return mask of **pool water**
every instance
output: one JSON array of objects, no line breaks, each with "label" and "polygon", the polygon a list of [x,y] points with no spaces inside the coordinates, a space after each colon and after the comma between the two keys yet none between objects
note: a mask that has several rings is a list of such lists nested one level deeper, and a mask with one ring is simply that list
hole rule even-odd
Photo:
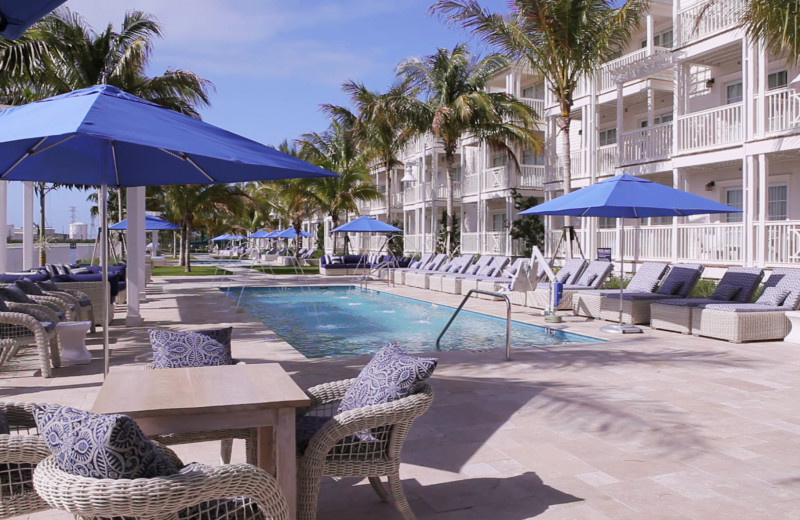
[{"label": "pool water", "polygon": [[[241,306],[308,358],[354,355],[375,352],[388,341],[396,341],[409,352],[434,351],[436,339],[454,312],[455,308],[372,290],[367,290],[351,286],[307,287],[248,287],[242,292]],[[440,345],[442,350],[482,350],[505,347],[505,320],[463,309],[442,339]],[[595,338],[513,321],[512,326],[512,349],[527,346],[556,345],[603,341]],[[241,288],[231,288],[229,295],[233,298],[239,297]]]}]

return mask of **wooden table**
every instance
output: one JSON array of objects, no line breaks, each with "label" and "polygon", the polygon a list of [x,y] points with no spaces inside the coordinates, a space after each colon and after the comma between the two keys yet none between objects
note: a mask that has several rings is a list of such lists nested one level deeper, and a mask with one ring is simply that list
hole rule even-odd
[{"label": "wooden table", "polygon": [[109,373],[91,410],[100,413],[121,413],[132,416],[147,435],[205,431],[223,429],[254,427],[258,429],[258,465],[276,477],[289,505],[292,519],[296,517],[296,503],[295,408],[310,405],[309,398],[278,364],[249,364],[241,365],[153,370],[117,371]]}]

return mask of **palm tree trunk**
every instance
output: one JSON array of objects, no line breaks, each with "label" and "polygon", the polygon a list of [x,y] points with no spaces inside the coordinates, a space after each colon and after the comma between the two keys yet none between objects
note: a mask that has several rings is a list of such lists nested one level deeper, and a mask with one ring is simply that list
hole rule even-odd
[{"label": "palm tree trunk", "polygon": [[190,242],[189,238],[191,233],[191,228],[188,223],[185,225],[185,229],[186,239],[184,240],[185,256],[185,272],[191,272],[190,256]]},{"label": "palm tree trunk", "polygon": [[447,181],[447,204],[446,209],[447,213],[446,224],[446,253],[449,258],[452,254],[453,232],[453,225],[454,221],[453,217],[454,213],[454,176],[455,174],[453,166],[454,160],[454,156],[446,153]]},{"label": "palm tree trunk", "polygon": [[[558,130],[561,135],[561,139],[558,151],[560,172],[563,180],[563,192],[566,194],[571,192],[571,150],[570,129],[571,123],[569,115],[569,110],[562,107],[561,115],[556,120]],[[571,236],[568,236],[566,243],[566,254],[567,258],[572,258],[573,252]],[[564,226],[572,226],[572,218],[569,216],[565,216],[564,221]]]},{"label": "palm tree trunk", "polygon": [[390,168],[391,162],[388,160],[385,161],[386,175],[386,179],[385,194],[387,213],[387,222],[391,221],[391,177]]},{"label": "palm tree trunk", "polygon": [[187,240],[187,226],[185,222],[181,226],[181,240],[179,252],[179,266],[186,266],[186,247],[185,247]]},{"label": "palm tree trunk", "polygon": [[46,196],[44,183],[40,183],[39,188],[40,217],[39,236],[39,265],[46,265],[45,233],[45,198]]}]

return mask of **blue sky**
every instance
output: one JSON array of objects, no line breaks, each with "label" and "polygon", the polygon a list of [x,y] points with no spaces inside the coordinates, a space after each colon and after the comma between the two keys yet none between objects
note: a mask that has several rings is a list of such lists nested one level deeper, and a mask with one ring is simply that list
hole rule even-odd
[{"label": "blue sky", "polygon": [[[279,0],[69,0],[65,5],[84,16],[92,26],[99,29],[111,23],[118,27],[126,10],[136,9],[154,14],[164,26],[164,39],[155,43],[150,75],[158,75],[168,68],[188,69],[212,81],[216,88],[210,108],[203,110],[203,120],[266,144],[277,144],[285,138],[294,139],[304,132],[325,130],[327,124],[318,107],[325,103],[346,104],[347,100],[340,90],[340,85],[350,79],[365,83],[370,89],[383,90],[394,81],[394,66],[405,57],[432,54],[439,47],[451,47],[469,36],[459,28],[450,28],[437,18],[425,14],[432,0],[306,0],[295,2]],[[70,220],[70,206],[75,206],[77,220],[89,222],[89,204],[85,202],[87,192],[60,190],[49,195],[47,201],[47,225],[55,226],[57,232],[67,232]],[[9,223],[22,224],[21,183],[10,183],[8,209]],[[506,10],[506,0],[483,0],[481,4],[494,11]],[[38,206],[34,218],[38,223]]]}]

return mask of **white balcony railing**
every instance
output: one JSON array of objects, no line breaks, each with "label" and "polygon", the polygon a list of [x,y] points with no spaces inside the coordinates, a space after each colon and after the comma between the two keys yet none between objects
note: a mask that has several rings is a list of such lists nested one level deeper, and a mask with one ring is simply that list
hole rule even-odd
[{"label": "white balcony railing", "polygon": [[597,176],[613,175],[617,164],[617,144],[612,144],[599,147],[597,151]]},{"label": "white balcony railing", "polygon": [[403,191],[403,196],[404,204],[408,205],[409,204],[413,204],[419,201],[418,196],[419,191],[415,186],[406,187]]},{"label": "white balcony railing", "polygon": [[461,233],[461,252],[465,254],[477,254],[482,252],[479,249],[479,233],[473,233]]},{"label": "white balcony railing", "polygon": [[693,113],[683,116],[678,120],[679,148],[682,151],[702,149],[740,142],[743,136],[742,113],[742,102],[721,107]]},{"label": "white balcony railing", "polygon": [[474,195],[478,193],[479,187],[479,175],[468,175],[463,177],[462,185],[463,189],[463,195]]},{"label": "white balcony railing", "polygon": [[545,169],[543,165],[521,165],[521,175],[519,181],[519,187],[523,188],[542,189],[544,184],[545,176]]},{"label": "white balcony railing", "polygon": [[776,90],[770,91],[765,94],[765,117],[766,115],[765,128],[766,132],[777,132],[797,128],[800,124],[800,93],[790,88]]},{"label": "white balcony railing", "polygon": [[712,2],[706,1],[698,2],[678,13],[680,29],[678,36],[678,45],[685,45],[694,41],[702,39],[732,28],[739,24],[742,11],[746,0],[725,0]]},{"label": "white balcony railing", "polygon": [[537,115],[541,118],[543,118],[544,111],[545,107],[545,102],[543,99],[525,98],[520,98],[521,101],[533,108]]},{"label": "white balcony railing", "polygon": [[484,235],[486,240],[484,249],[486,253],[490,254],[501,255],[506,253],[506,241],[508,240],[508,236],[507,232],[489,232]]},{"label": "white balcony railing", "polygon": [[672,122],[661,124],[622,133],[620,141],[620,165],[668,159],[672,151]]},{"label": "white balcony railing", "polygon": [[506,166],[502,166],[493,168],[484,170],[484,189],[488,191],[504,189],[508,188],[508,185],[506,173]]},{"label": "white balcony railing", "polygon": [[714,224],[706,223],[704,224],[683,224],[678,227],[678,250],[677,255],[679,259],[716,263],[742,263],[743,259],[742,243],[742,223],[730,223]]},{"label": "white balcony railing", "polygon": [[597,73],[597,88],[599,93],[616,88],[616,82],[611,73],[616,70],[642,60],[647,54],[647,48],[643,48],[617,58],[602,65]]},{"label": "white balcony railing", "polygon": [[766,242],[765,241],[766,253],[766,262],[771,265],[778,264],[797,264],[800,260],[800,222],[780,221],[772,221],[765,224]]}]

